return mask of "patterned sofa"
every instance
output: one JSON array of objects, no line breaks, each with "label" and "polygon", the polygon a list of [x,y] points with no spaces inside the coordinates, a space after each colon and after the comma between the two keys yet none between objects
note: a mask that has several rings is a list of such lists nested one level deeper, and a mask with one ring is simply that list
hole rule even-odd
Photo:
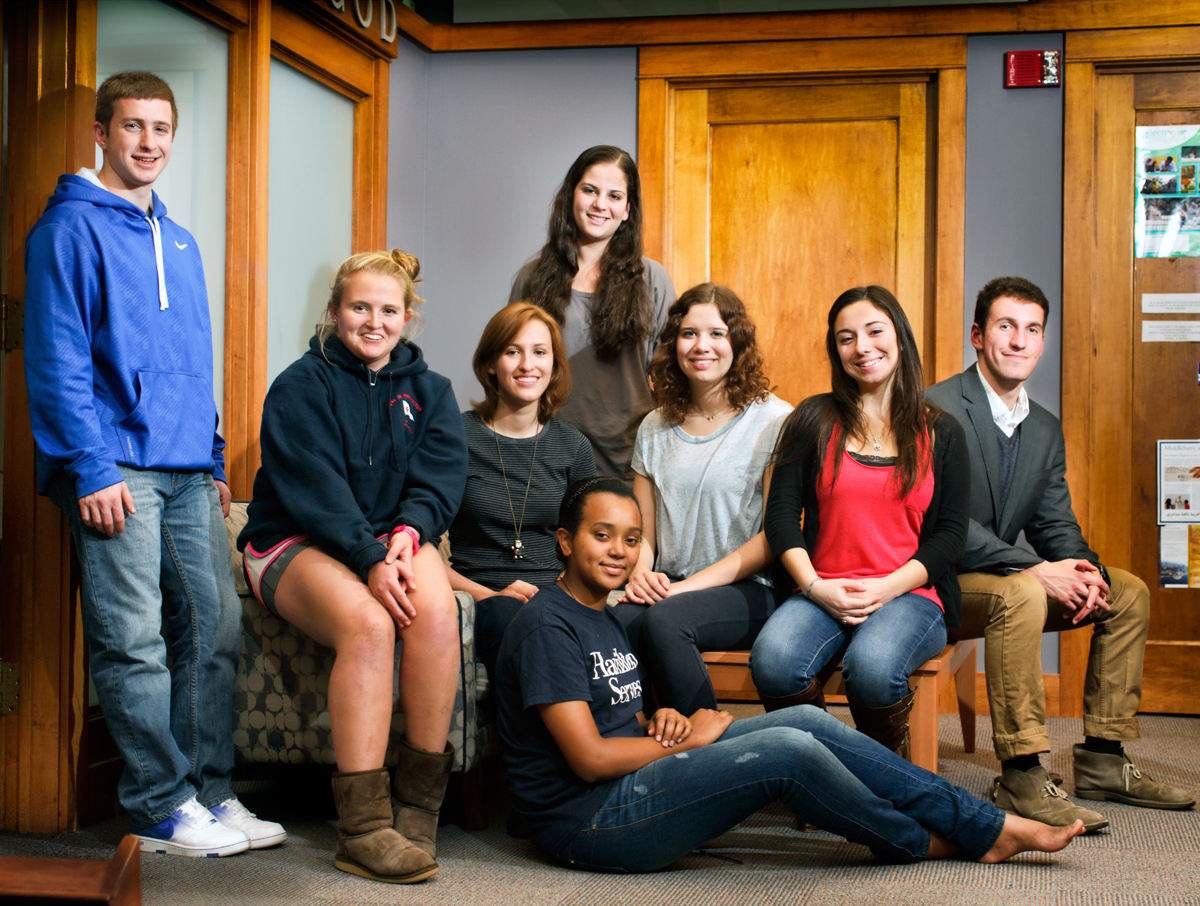
[{"label": "patterned sofa", "polygon": [[[226,522],[236,587],[243,607],[243,640],[234,693],[234,738],[237,760],[248,763],[335,764],[325,700],[334,653],[262,608],[247,587],[235,541],[246,521],[246,502],[234,502]],[[486,670],[474,657],[474,601],[469,594],[457,593],[462,655],[459,682],[449,738],[455,747],[454,771],[462,772],[468,818],[471,822],[472,799],[481,787],[478,769],[482,758],[500,749]],[[404,727],[404,717],[399,708],[398,673],[403,644],[397,639],[393,680],[393,711],[389,754]]]}]

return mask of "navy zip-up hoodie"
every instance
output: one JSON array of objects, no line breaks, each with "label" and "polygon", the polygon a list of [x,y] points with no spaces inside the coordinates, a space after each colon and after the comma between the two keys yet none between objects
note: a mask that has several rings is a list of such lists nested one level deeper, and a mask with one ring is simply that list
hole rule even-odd
[{"label": "navy zip-up hoodie", "polygon": [[400,524],[417,530],[422,542],[436,543],[455,515],[465,488],[468,449],[450,380],[429,370],[417,345],[399,343],[385,367],[374,373],[334,336],[325,340],[324,351],[314,335],[309,351],[277,377],[266,396],[260,435],[262,464],[255,479],[247,524],[236,542],[240,551],[249,543],[262,553],[291,535],[306,534],[317,546],[352,569],[365,582],[371,567],[386,556],[386,548],[376,539]]},{"label": "navy zip-up hoodie", "polygon": [[26,244],[25,364],[32,427],[37,446],[38,493],[47,494],[50,478],[61,469],[71,475],[79,498],[123,480],[116,464],[163,471],[205,471],[224,481],[223,439],[216,433],[217,415],[213,395],[213,344],[201,259],[193,236],[166,216],[166,207],[155,193],[150,216],[131,202],[77,175],[63,175]]}]

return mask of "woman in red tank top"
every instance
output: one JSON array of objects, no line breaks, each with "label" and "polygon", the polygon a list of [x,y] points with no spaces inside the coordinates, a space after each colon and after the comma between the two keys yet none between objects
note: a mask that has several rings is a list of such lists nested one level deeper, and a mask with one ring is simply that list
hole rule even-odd
[{"label": "woman in red tank top", "polygon": [[856,727],[901,754],[907,754],[907,720],[913,699],[907,677],[946,644],[946,628],[960,622],[961,598],[955,567],[963,549],[969,519],[970,473],[962,429],[951,416],[923,399],[923,374],[914,334],[896,298],[881,286],[867,286],[843,292],[829,312],[826,345],[832,373],[831,392],[806,399],[787,420],[776,448],[774,478],[763,523],[779,571],[776,584],[787,583],[796,591],[770,618],[752,648],[753,679],[768,709],[807,703],[823,706],[822,684],[840,660]]}]

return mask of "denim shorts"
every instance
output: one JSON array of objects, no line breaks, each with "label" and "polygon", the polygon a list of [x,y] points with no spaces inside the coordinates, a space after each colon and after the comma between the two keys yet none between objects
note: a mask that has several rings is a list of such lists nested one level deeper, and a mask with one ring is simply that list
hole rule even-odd
[{"label": "denim shorts", "polygon": [[248,585],[255,597],[263,608],[276,617],[280,616],[274,605],[275,590],[286,568],[299,553],[314,545],[307,535],[297,535],[285,539],[264,552],[257,552],[251,543],[247,543],[243,556],[243,566]]}]

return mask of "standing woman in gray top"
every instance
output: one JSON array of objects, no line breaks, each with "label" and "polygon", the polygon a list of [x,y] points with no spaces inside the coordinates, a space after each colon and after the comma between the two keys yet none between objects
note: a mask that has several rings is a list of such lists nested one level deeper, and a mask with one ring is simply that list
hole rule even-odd
[{"label": "standing woman in gray top", "polygon": [[561,417],[579,429],[592,442],[599,474],[632,481],[630,462],[638,425],[655,406],[647,374],[668,306],[675,300],[674,287],[662,264],[642,257],[642,210],[638,170],[629,153],[612,146],[597,146],[584,151],[571,166],[553,201],[546,246],[516,275],[509,301],[527,300],[551,313],[563,331],[575,388],[561,408]]},{"label": "standing woman in gray top", "polygon": [[468,450],[467,484],[462,503],[450,527],[451,561],[446,570],[453,590],[469,592],[476,601],[476,652],[491,674],[504,630],[522,605],[542,587],[553,584],[561,571],[555,533],[563,492],[572,483],[596,474],[591,444],[577,429],[553,416],[573,385],[559,327],[547,312],[527,302],[517,302],[499,311],[486,325],[473,358],[473,368],[486,397],[462,415]]}]

